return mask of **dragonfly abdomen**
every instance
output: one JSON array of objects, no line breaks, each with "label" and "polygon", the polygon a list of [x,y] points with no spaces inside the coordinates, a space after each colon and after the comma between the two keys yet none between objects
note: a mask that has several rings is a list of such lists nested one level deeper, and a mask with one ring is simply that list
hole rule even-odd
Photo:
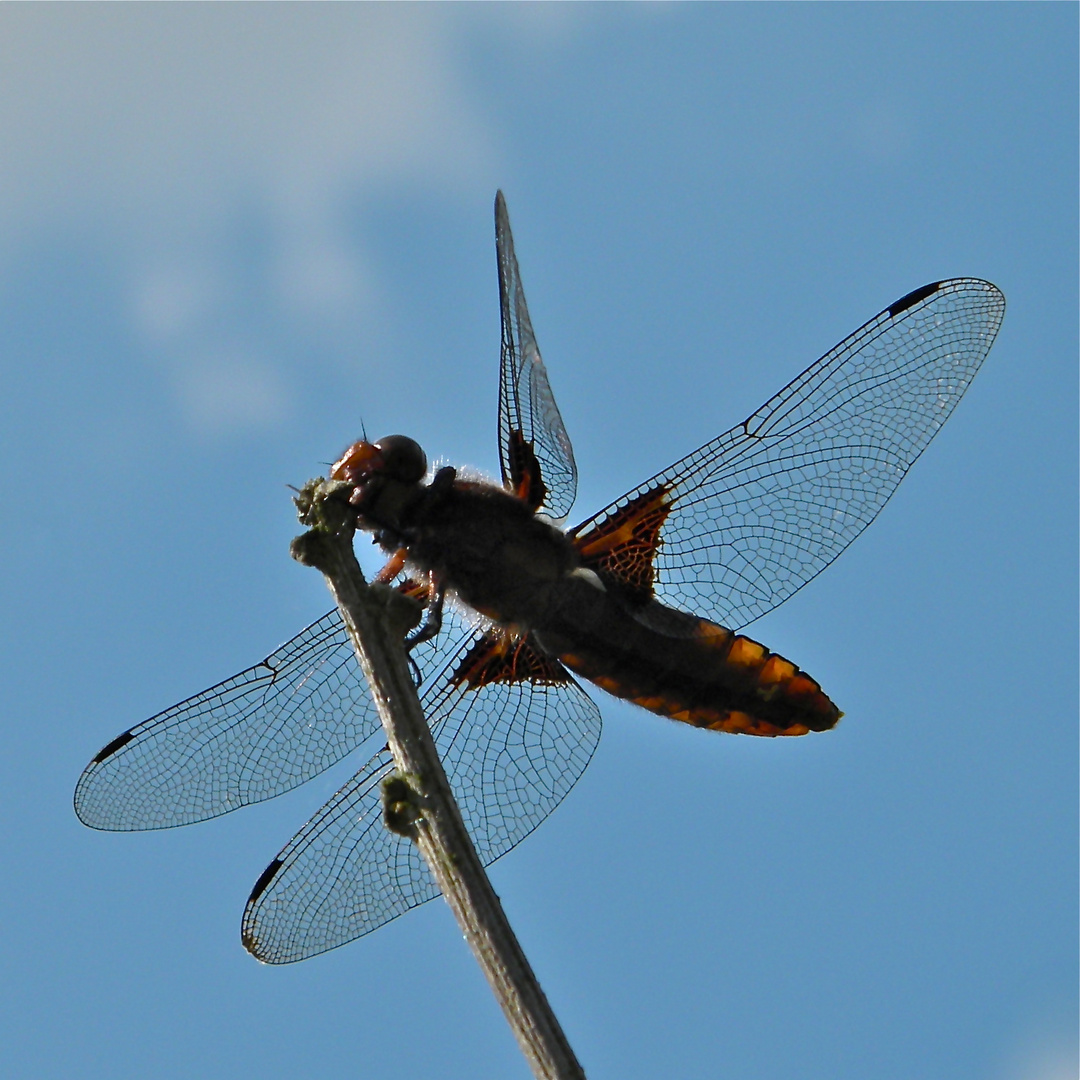
[{"label": "dragonfly abdomen", "polygon": [[555,653],[564,665],[608,692],[670,719],[713,730],[766,736],[795,735],[831,729],[842,715],[815,680],[784,658],[751,639],[704,620],[653,603],[638,613],[629,613],[616,603],[603,604],[591,619],[569,621],[557,630],[546,629],[539,635],[542,645]]}]

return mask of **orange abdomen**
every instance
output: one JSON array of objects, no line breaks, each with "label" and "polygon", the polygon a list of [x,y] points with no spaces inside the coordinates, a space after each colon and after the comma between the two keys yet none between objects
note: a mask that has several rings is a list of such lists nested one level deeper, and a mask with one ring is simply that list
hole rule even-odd
[{"label": "orange abdomen", "polygon": [[796,735],[833,728],[842,714],[814,680],[791,662],[756,642],[703,619],[695,619],[687,636],[672,637],[631,620],[621,620],[612,635],[592,632],[558,650],[557,656],[566,666],[608,692],[658,714],[702,728],[763,736]]}]

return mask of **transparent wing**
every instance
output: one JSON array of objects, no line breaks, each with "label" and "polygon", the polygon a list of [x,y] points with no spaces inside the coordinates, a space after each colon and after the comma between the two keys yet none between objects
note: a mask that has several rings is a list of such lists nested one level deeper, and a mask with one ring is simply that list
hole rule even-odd
[{"label": "transparent wing", "polygon": [[[503,855],[540,824],[564,798],[585,769],[599,740],[601,721],[597,706],[568,675],[562,684],[544,685],[529,681],[497,682],[473,688],[454,682],[453,674],[485,635],[474,632],[461,645],[423,702],[446,771],[481,859],[486,865]],[[393,766],[385,750],[371,761],[305,825],[261,876],[245,909],[242,933],[245,946],[263,962],[291,963],[336,947],[369,932],[438,893],[414,843],[391,832],[383,825],[380,782]]]},{"label": "transparent wing", "polygon": [[531,324],[516,259],[507,208],[501,191],[497,193],[495,207],[496,242],[500,293],[502,331],[499,418],[499,448],[504,486],[526,498],[535,507],[558,521],[566,517],[576,497],[577,472],[572,447],[553,396]]},{"label": "transparent wing", "polygon": [[659,523],[652,584],[658,598],[675,607],[737,629],[776,607],[820,572],[875,518],[908,470],[953,411],[990,350],[1004,315],[1004,297],[994,285],[977,279],[956,279],[927,285],[896,302],[819,359],[744,422],[682,459],[573,530],[580,546],[587,547],[616,513],[631,517],[639,507]]},{"label": "transparent wing", "polygon": [[[112,740],[88,765],[77,784],[74,799],[76,813],[85,824],[99,829],[128,831],[165,828],[198,822],[279,795],[314,777],[357,747],[379,727],[378,717],[336,609],[315,622],[260,663],[147,720]],[[442,637],[413,651],[423,674],[439,668],[441,650],[452,645]]]}]

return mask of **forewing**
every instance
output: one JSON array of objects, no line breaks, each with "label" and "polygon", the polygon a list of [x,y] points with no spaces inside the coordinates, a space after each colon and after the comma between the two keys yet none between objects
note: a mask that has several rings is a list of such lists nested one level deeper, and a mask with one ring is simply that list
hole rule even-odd
[{"label": "forewing", "polygon": [[[74,792],[75,812],[84,823],[95,828],[126,831],[165,828],[198,822],[279,795],[314,777],[357,747],[379,727],[378,717],[336,609],[315,622],[260,663],[139,724],[110,742],[85,769]],[[413,651],[422,672],[439,666],[439,639]]]},{"label": "forewing", "polygon": [[577,473],[572,447],[556,405],[532,328],[519,273],[505,200],[501,192],[496,195],[495,218],[502,329],[499,419],[499,444],[503,484],[526,500],[534,508],[558,520],[567,516],[576,496]]},{"label": "forewing", "polygon": [[[540,655],[536,676],[501,680],[484,662],[498,664],[498,633],[467,632],[455,654],[422,702],[447,774],[480,857],[486,865],[506,853],[551,813],[584,771],[599,740],[601,721],[596,705],[559,665]],[[306,824],[261,876],[245,911],[242,932],[245,946],[264,962],[290,963],[336,947],[373,930],[438,893],[414,843],[389,831],[383,824],[380,782],[392,769],[389,753],[379,753]]]},{"label": "forewing", "polygon": [[659,599],[737,630],[777,606],[819,573],[872,521],[962,397],[993,343],[1004,314],[1004,297],[994,285],[977,279],[956,279],[927,285],[896,302],[831,350],[746,420],[635,489],[572,531],[588,565],[617,573],[624,563]]}]

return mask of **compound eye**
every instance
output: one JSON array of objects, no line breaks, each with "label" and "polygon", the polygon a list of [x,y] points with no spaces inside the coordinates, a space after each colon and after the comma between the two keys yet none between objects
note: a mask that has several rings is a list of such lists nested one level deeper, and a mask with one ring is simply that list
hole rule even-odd
[{"label": "compound eye", "polygon": [[418,443],[409,437],[398,435],[391,435],[381,439],[375,444],[382,456],[384,473],[405,483],[416,483],[423,479],[427,471],[426,455]]}]

